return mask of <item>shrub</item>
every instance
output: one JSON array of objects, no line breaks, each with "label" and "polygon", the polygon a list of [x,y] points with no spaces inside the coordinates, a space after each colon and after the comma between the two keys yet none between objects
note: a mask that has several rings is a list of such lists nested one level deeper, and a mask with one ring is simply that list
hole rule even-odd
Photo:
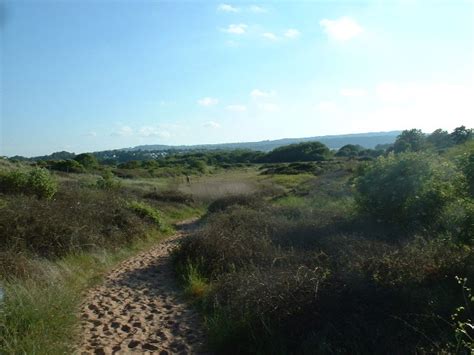
[{"label": "shrub", "polygon": [[286,162],[309,161],[324,161],[330,156],[330,152],[327,146],[319,142],[303,142],[305,143],[292,144],[280,147],[275,149],[270,152],[263,158],[265,162],[275,163],[276,162]]},{"label": "shrub", "polygon": [[106,171],[101,177],[97,179],[96,184],[97,188],[108,190],[118,188],[121,186],[120,181],[114,178],[114,176],[111,171]]},{"label": "shrub", "polygon": [[232,206],[247,206],[247,207],[260,205],[262,200],[255,196],[245,195],[229,195],[215,200],[209,205],[208,210],[211,214],[220,211],[222,211]]},{"label": "shrub", "polygon": [[474,253],[470,247],[458,246],[449,240],[416,238],[404,244],[388,243],[359,236],[322,235],[319,224],[311,225],[308,215],[298,221],[287,221],[279,210],[268,206],[257,210],[235,206],[209,216],[207,223],[197,234],[184,240],[175,254],[178,265],[193,265],[193,279],[207,281],[203,284],[188,279],[189,286],[197,288],[193,296],[205,298],[201,303],[208,312],[207,317],[213,349],[220,353],[385,353],[396,349],[403,353],[436,353],[454,339],[449,318],[454,305],[458,305],[462,298],[454,287],[454,275],[472,275]]},{"label": "shrub", "polygon": [[84,153],[76,156],[74,159],[75,160],[83,166],[84,168],[89,169],[93,169],[98,167],[99,165],[97,158],[92,154],[88,153]]},{"label": "shrub", "polygon": [[474,149],[471,149],[471,151],[466,153],[461,160],[461,164],[463,172],[466,177],[468,190],[472,198],[473,197],[474,199]]},{"label": "shrub", "polygon": [[194,202],[192,195],[184,193],[180,191],[176,190],[166,190],[164,191],[156,191],[150,192],[145,194],[144,197],[150,199],[163,202],[170,202],[177,203],[190,204]]},{"label": "shrub", "polygon": [[53,161],[48,162],[49,166],[47,167],[52,170],[61,171],[69,173],[82,173],[86,170],[85,169],[80,163],[75,160],[69,159],[71,160],[67,160]]},{"label": "shrub", "polygon": [[57,184],[52,178],[49,172],[45,169],[35,169],[30,171],[28,175],[28,180],[26,188],[30,193],[35,195],[40,198],[44,198],[48,199],[52,198],[57,191]]},{"label": "shrub", "polygon": [[396,156],[380,157],[373,164],[368,165],[356,181],[357,194],[356,199],[359,209],[378,220],[396,226],[405,227],[409,229],[425,229],[439,224],[439,217],[444,208],[455,196],[455,185],[459,175],[451,165],[427,154],[406,153]]},{"label": "shrub", "polygon": [[133,201],[128,204],[129,208],[135,212],[139,217],[143,218],[148,219],[158,226],[162,226],[163,224],[161,216],[159,212],[151,206],[145,203],[137,201]]},{"label": "shrub", "polygon": [[14,171],[0,175],[0,192],[5,193],[36,195],[38,198],[51,199],[57,191],[57,183],[46,169],[38,168],[28,172]]},{"label": "shrub", "polygon": [[127,244],[134,238],[138,239],[144,237],[148,228],[149,224],[124,205],[123,200],[113,192],[87,188],[71,188],[62,186],[54,199],[49,200],[33,198],[29,196],[19,195],[4,196],[4,205],[0,211],[0,251],[8,251],[12,253],[24,253],[49,257],[54,256],[62,256],[68,253],[91,249],[104,246],[113,247]]}]

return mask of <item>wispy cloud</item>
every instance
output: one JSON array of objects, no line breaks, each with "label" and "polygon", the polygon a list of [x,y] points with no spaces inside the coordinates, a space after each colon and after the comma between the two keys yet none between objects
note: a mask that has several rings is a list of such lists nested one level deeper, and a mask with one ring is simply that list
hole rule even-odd
[{"label": "wispy cloud", "polygon": [[248,27],[246,24],[242,24],[242,23],[240,24],[231,24],[226,28],[223,29],[223,31],[228,33],[240,35],[245,34]]},{"label": "wispy cloud", "polygon": [[235,13],[240,11],[240,9],[231,5],[227,4],[220,4],[219,6],[218,4],[217,10],[223,12],[231,12]]},{"label": "wispy cloud", "polygon": [[247,109],[248,108],[244,105],[229,105],[225,107],[228,111],[239,112],[245,112]]},{"label": "wispy cloud", "polygon": [[251,91],[250,96],[255,99],[262,98],[267,98],[272,97],[276,95],[276,93],[274,90],[268,91],[264,91],[259,89],[255,89]]},{"label": "wispy cloud", "polygon": [[203,124],[204,127],[209,128],[216,129],[221,127],[221,126],[218,122],[212,121],[208,121]]},{"label": "wispy cloud", "polygon": [[97,132],[93,131],[89,131],[85,133],[84,136],[89,137],[95,137],[97,136]]},{"label": "wispy cloud", "polygon": [[343,16],[338,19],[334,20],[324,19],[320,21],[320,25],[329,38],[338,41],[347,41],[352,39],[358,36],[364,32],[363,28],[353,19],[347,16]]},{"label": "wispy cloud", "polygon": [[159,127],[153,126],[142,126],[138,131],[138,135],[142,137],[157,137],[165,139],[171,137],[171,133],[170,132]]},{"label": "wispy cloud", "polygon": [[197,103],[201,106],[208,107],[213,106],[217,104],[218,104],[219,100],[217,98],[209,97],[205,97],[203,98],[198,100]]},{"label": "wispy cloud", "polygon": [[340,94],[343,96],[348,97],[362,97],[367,95],[367,91],[363,89],[359,88],[344,88],[340,90]]},{"label": "wispy cloud", "polygon": [[299,37],[301,33],[300,32],[299,30],[293,28],[289,28],[291,29],[287,29],[284,33],[284,36],[287,38],[294,39]]},{"label": "wispy cloud", "polygon": [[134,130],[129,126],[125,125],[123,125],[111,133],[112,136],[116,136],[125,137],[131,136],[134,134]]},{"label": "wispy cloud", "polygon": [[260,6],[254,5],[252,5],[248,7],[248,9],[249,11],[255,13],[265,13],[269,11],[267,9]]},{"label": "wispy cloud", "polygon": [[262,34],[262,38],[263,37],[268,40],[272,41],[276,41],[278,39],[276,35],[274,33],[270,32],[266,32]]},{"label": "wispy cloud", "polygon": [[278,112],[280,109],[278,105],[273,103],[259,103],[257,107],[261,110],[267,112]]}]

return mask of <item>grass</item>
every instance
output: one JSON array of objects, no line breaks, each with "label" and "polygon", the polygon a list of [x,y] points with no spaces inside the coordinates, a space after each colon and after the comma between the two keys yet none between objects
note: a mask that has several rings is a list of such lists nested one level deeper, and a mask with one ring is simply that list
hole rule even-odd
[{"label": "grass", "polygon": [[156,233],[149,236],[145,239],[138,240],[125,247],[114,250],[102,250],[68,255],[56,261],[51,261],[43,259],[31,260],[33,273],[25,277],[9,279],[3,282],[5,294],[5,299],[0,309],[0,353],[51,354],[58,354],[71,353],[77,336],[78,320],[76,310],[83,297],[85,291],[90,287],[102,281],[104,273],[112,268],[121,261],[153,245],[172,233],[171,229],[165,234]]},{"label": "grass", "polygon": [[[473,280],[474,250],[473,245],[459,244],[445,232],[441,231],[412,234],[391,228],[359,211],[353,190],[355,165],[331,168],[319,175],[267,175],[255,177],[259,190],[274,185],[284,189],[285,193],[270,195],[257,192],[249,196],[225,196],[209,205],[204,225],[191,237],[185,240],[175,255],[177,267],[185,282],[185,290],[199,306],[205,317],[212,349],[218,353],[240,354],[255,353],[289,354],[334,353],[386,353],[396,350],[401,353],[453,353],[468,353],[474,335],[471,330],[473,301],[463,296],[456,284],[455,276],[466,277],[471,285]],[[458,314],[461,304],[463,315],[456,325],[451,317]],[[257,196],[258,204],[252,203],[251,196]],[[464,342],[458,339],[460,333]]]},{"label": "grass", "polygon": [[101,190],[94,187],[97,176],[90,174],[54,174],[59,183],[59,191],[51,201],[41,200],[19,194],[0,195],[0,231],[4,234],[0,240],[0,285],[4,292],[4,299],[0,304],[0,354],[58,354],[71,353],[78,338],[78,307],[88,288],[102,281],[103,275],[121,261],[149,247],[174,232],[172,225],[178,221],[202,215],[204,207],[198,203],[163,202],[147,199],[143,196],[152,191],[163,181],[150,181],[152,185],[124,183],[120,188],[110,191]]}]

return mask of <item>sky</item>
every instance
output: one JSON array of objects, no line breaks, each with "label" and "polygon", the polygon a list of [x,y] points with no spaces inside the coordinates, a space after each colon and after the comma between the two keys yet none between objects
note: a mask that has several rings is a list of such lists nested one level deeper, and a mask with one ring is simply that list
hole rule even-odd
[{"label": "sky", "polygon": [[449,130],[461,125],[474,126],[474,0],[304,1],[244,2],[182,1],[136,1],[84,0],[80,1],[0,0],[0,155],[36,156],[64,150],[76,153],[128,147],[145,144],[192,144],[234,142],[419,128],[428,133],[439,127]]}]

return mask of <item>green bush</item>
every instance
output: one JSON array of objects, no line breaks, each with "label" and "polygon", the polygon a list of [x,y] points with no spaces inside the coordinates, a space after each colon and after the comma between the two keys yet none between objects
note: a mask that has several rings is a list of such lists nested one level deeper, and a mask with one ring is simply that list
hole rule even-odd
[{"label": "green bush", "polygon": [[97,187],[101,189],[107,190],[119,188],[121,186],[120,181],[113,177],[115,176],[110,171],[106,171],[101,177],[97,179],[96,184]]},{"label": "green bush", "polygon": [[330,157],[330,152],[329,148],[325,145],[319,142],[302,142],[304,143],[292,144],[276,148],[264,156],[263,160],[270,163],[283,162],[312,161],[323,161]]},{"label": "green bush", "polygon": [[33,195],[37,196],[38,198],[51,199],[57,191],[57,183],[46,169],[38,168],[28,172],[16,171],[0,174],[0,192],[7,193]]},{"label": "green bush", "polygon": [[81,173],[85,172],[85,168],[78,162],[76,160],[70,159],[69,160],[49,161],[48,160],[49,168],[49,169],[53,170],[66,172],[69,173]]},{"label": "green bush", "polygon": [[145,203],[137,201],[133,201],[128,204],[129,208],[135,212],[139,217],[149,219],[155,224],[160,227],[163,225],[162,218],[159,212],[151,206]]},{"label": "green bush", "polygon": [[379,221],[410,230],[428,229],[435,226],[439,223],[439,217],[447,204],[455,198],[456,184],[460,177],[455,168],[450,164],[430,155],[419,153],[404,153],[396,156],[392,154],[386,157],[380,157],[373,163],[367,166],[356,180],[357,204],[361,211],[373,217]]},{"label": "green bush", "polygon": [[93,154],[89,153],[78,154],[74,159],[74,160],[81,164],[84,168],[89,169],[93,169],[98,168],[99,164],[97,159]]},{"label": "green bush", "polygon": [[52,178],[49,172],[45,169],[36,169],[31,171],[28,175],[28,182],[26,188],[30,193],[42,198],[48,199],[52,198],[57,191],[57,184]]},{"label": "green bush", "polygon": [[471,149],[471,151],[466,153],[463,157],[461,163],[462,168],[463,172],[466,177],[468,190],[472,198],[473,197],[474,199],[474,149]]}]

